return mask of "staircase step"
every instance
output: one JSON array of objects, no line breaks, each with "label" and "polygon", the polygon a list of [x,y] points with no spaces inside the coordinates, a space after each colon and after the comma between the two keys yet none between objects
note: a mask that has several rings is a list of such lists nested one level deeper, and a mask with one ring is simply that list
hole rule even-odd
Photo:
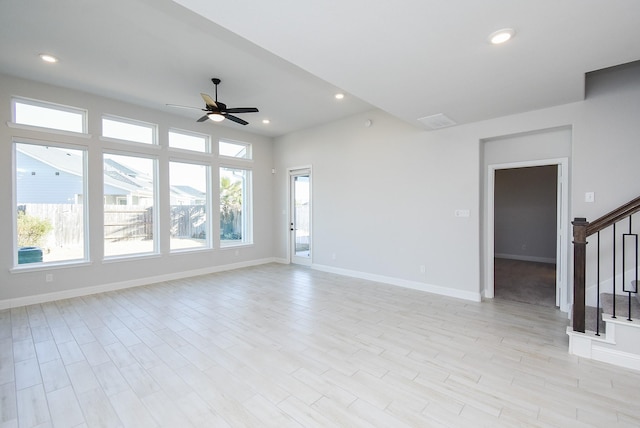
[{"label": "staircase step", "polygon": [[602,307],[598,311],[597,307],[587,306],[585,308],[585,329],[595,332],[596,330],[596,319],[600,323],[599,330],[600,335],[606,333],[606,324],[602,320]]},{"label": "staircase step", "polygon": [[[626,293],[625,295],[616,295],[615,299],[616,309],[616,317],[623,317],[627,318],[629,314],[629,299],[631,302],[631,319],[640,319],[640,301],[634,297],[630,299]],[[600,298],[602,312],[611,315],[613,314],[613,294],[609,293],[601,293]]]}]

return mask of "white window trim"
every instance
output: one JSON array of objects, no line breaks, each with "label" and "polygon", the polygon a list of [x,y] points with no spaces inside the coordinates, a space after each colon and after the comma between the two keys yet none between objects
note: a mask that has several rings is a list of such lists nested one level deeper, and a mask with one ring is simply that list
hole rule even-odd
[{"label": "white window trim", "polygon": [[84,139],[88,139],[92,138],[92,134],[74,132],[70,131],[61,130],[53,128],[40,127],[32,125],[26,125],[13,122],[6,122],[6,124],[9,128],[18,129],[29,131],[33,131],[51,134],[83,138]]},{"label": "white window trim", "polygon": [[[87,146],[21,138],[17,137],[12,139],[12,215],[12,227],[13,237],[12,241],[13,255],[12,272],[32,271],[36,270],[47,269],[54,267],[65,267],[91,264],[90,243],[90,228],[89,205],[86,198],[88,195],[89,186],[88,167],[89,159]],[[85,196],[85,200],[82,205],[83,213],[83,246],[84,258],[80,259],[54,261],[31,264],[18,265],[18,255],[17,240],[18,236],[17,225],[17,208],[16,151],[16,144],[28,144],[61,148],[67,148],[71,150],[79,150],[83,151],[83,193]]]},{"label": "white window trim", "polygon": [[[167,146],[170,151],[177,151],[189,153],[196,153],[202,155],[211,155],[212,153],[211,136],[207,134],[204,134],[188,130],[178,128],[170,127],[167,132]],[[193,150],[182,148],[174,147],[170,146],[169,137],[170,132],[171,133],[181,134],[193,137],[203,138],[205,141],[205,151]]]},{"label": "white window trim", "polygon": [[[244,237],[242,241],[223,244],[218,233],[218,238],[220,241],[220,249],[243,246],[249,246],[254,245],[253,234],[253,213],[254,209],[253,204],[253,169],[251,168],[234,165],[224,164],[220,164],[218,167],[218,200],[219,202],[220,188],[220,169],[224,168],[229,169],[237,169],[247,171],[252,175],[246,186],[246,188],[243,192],[243,207],[249,207],[247,211],[243,210],[243,235]],[[218,214],[220,210],[220,206],[218,202]],[[218,232],[220,232],[219,227]]]},{"label": "white window trim", "polygon": [[[158,137],[158,125],[154,123],[129,118],[110,114],[104,114],[101,116],[100,127],[101,125],[100,139],[103,141],[124,142],[137,145],[148,146],[159,146]],[[104,131],[102,128],[104,119],[148,128],[152,129],[152,142],[148,143],[106,136],[104,135]]]},{"label": "white window trim", "polygon": [[[11,120],[13,121],[6,123],[11,127],[22,129],[35,130],[53,133],[63,133],[63,135],[74,135],[72,136],[88,135],[88,110],[81,108],[40,100],[19,96],[11,96]],[[69,131],[55,128],[42,127],[35,125],[21,124],[16,121],[16,103],[20,103],[24,104],[53,110],[79,114],[82,116],[82,132]]]},{"label": "white window trim", "polygon": [[[104,180],[104,155],[112,155],[133,157],[154,160],[153,176],[154,180],[153,185],[154,192],[153,211],[153,235],[154,239],[152,251],[148,252],[111,255],[104,254],[105,239],[104,230],[104,192],[103,190],[102,220],[103,227],[102,232],[103,262],[120,261],[136,258],[153,257],[161,257],[160,242],[161,238],[160,233],[160,224],[159,203],[160,197],[159,193],[160,189],[159,185],[160,163],[158,156],[141,152],[132,152],[120,150],[114,150],[103,148],[101,155],[102,161],[102,177]],[[139,143],[143,147],[150,146],[149,144]]]},{"label": "white window trim", "polygon": [[[241,141],[229,139],[222,138],[218,140],[218,144],[216,153],[219,159],[232,160],[247,162],[253,162],[253,144]],[[219,149],[220,151],[219,145],[221,142],[224,143],[243,146],[247,147],[247,152],[250,157],[243,157],[229,156],[220,154]]]},{"label": "white window trim", "polygon": [[193,247],[181,249],[171,249],[169,244],[169,253],[171,254],[188,252],[193,251],[199,251],[212,250],[214,247],[214,241],[213,237],[214,233],[213,204],[213,194],[212,181],[213,175],[211,163],[203,160],[197,161],[187,159],[170,157],[167,165],[169,178],[169,191],[171,186],[170,167],[171,162],[182,163],[204,166],[207,167],[206,180],[207,186],[205,208],[207,217],[206,244],[204,247]]}]

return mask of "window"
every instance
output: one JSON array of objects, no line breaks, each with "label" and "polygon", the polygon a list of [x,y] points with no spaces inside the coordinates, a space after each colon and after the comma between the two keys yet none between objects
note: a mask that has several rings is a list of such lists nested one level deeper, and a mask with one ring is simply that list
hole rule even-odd
[{"label": "window", "polygon": [[209,198],[209,166],[183,162],[173,162],[169,162],[170,186],[170,247],[171,251],[186,249],[210,248],[209,240],[210,234],[209,223],[207,217],[207,209]]},{"label": "window", "polygon": [[156,125],[128,119],[105,116],[102,119],[102,136],[109,138],[147,144],[156,144]]},{"label": "window", "polygon": [[169,147],[194,151],[206,153],[210,153],[209,136],[186,131],[170,130],[168,134]]},{"label": "window", "polygon": [[49,143],[47,145],[16,142],[14,146],[15,150],[15,196],[17,205],[16,222],[16,241],[17,264],[60,262],[86,259],[85,226],[86,222],[85,191],[86,150],[66,147]]},{"label": "window", "polygon": [[41,101],[31,100],[19,98],[12,98],[14,116],[12,121],[17,124],[26,125],[79,133],[86,133],[86,123],[87,111],[82,109],[54,104]]},{"label": "window", "polygon": [[156,237],[156,215],[154,209],[156,205],[155,177],[157,161],[153,159],[126,155],[104,154],[103,159],[104,189],[104,256],[109,257],[136,254],[144,254],[157,252]]},{"label": "window", "polygon": [[222,247],[237,244],[242,244],[251,243],[251,218],[250,195],[251,171],[249,170],[234,168],[220,167],[220,238]]},{"label": "window", "polygon": [[219,156],[238,158],[243,159],[252,159],[251,149],[251,145],[246,143],[225,141],[219,141]]}]

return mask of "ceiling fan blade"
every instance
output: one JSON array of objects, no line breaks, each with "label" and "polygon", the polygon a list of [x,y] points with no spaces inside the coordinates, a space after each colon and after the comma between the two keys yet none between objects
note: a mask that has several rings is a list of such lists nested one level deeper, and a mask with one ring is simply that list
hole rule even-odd
[{"label": "ceiling fan blade", "polygon": [[166,104],[166,106],[177,108],[190,109],[194,109],[203,111],[205,109],[203,109],[199,107],[186,106],[173,104]]},{"label": "ceiling fan blade", "polygon": [[204,93],[201,93],[201,96],[205,102],[207,106],[207,107],[211,107],[214,109],[218,109],[218,106],[216,102],[208,95]]},{"label": "ceiling fan blade", "polygon": [[242,119],[235,116],[228,114],[223,115],[228,119],[242,125],[247,125],[248,123],[248,122]]},{"label": "ceiling fan blade", "polygon": [[205,115],[203,116],[196,121],[198,122],[203,122],[209,119],[208,115]]},{"label": "ceiling fan blade", "polygon": [[248,113],[259,112],[258,108],[252,107],[240,107],[238,108],[230,108],[226,109],[226,112],[231,113]]}]

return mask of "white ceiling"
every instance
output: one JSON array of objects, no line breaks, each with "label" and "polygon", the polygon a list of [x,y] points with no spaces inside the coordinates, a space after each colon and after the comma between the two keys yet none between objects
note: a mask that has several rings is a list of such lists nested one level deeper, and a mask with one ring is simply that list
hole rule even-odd
[{"label": "white ceiling", "polygon": [[[442,112],[460,124],[567,103],[584,99],[584,73],[640,59],[640,0],[482,0],[404,0],[393,2],[386,0],[245,0],[225,1],[203,0],[29,0],[0,0],[0,72],[94,93],[198,119],[199,111],[166,107],[167,103],[201,107],[200,91],[213,95],[212,77],[222,78],[217,97],[231,107],[259,107],[260,113],[238,115],[251,123],[243,129],[271,137],[318,125],[377,107],[416,126],[424,126],[416,119]],[[490,33],[505,26],[516,29],[516,37],[506,45],[492,46],[486,40]],[[58,64],[43,64],[37,56],[43,51],[60,57]],[[342,90],[348,96],[337,102],[332,96]],[[263,117],[272,120],[268,126],[261,123]],[[226,120],[222,126],[240,127]],[[198,126],[220,126],[207,121]]]}]

